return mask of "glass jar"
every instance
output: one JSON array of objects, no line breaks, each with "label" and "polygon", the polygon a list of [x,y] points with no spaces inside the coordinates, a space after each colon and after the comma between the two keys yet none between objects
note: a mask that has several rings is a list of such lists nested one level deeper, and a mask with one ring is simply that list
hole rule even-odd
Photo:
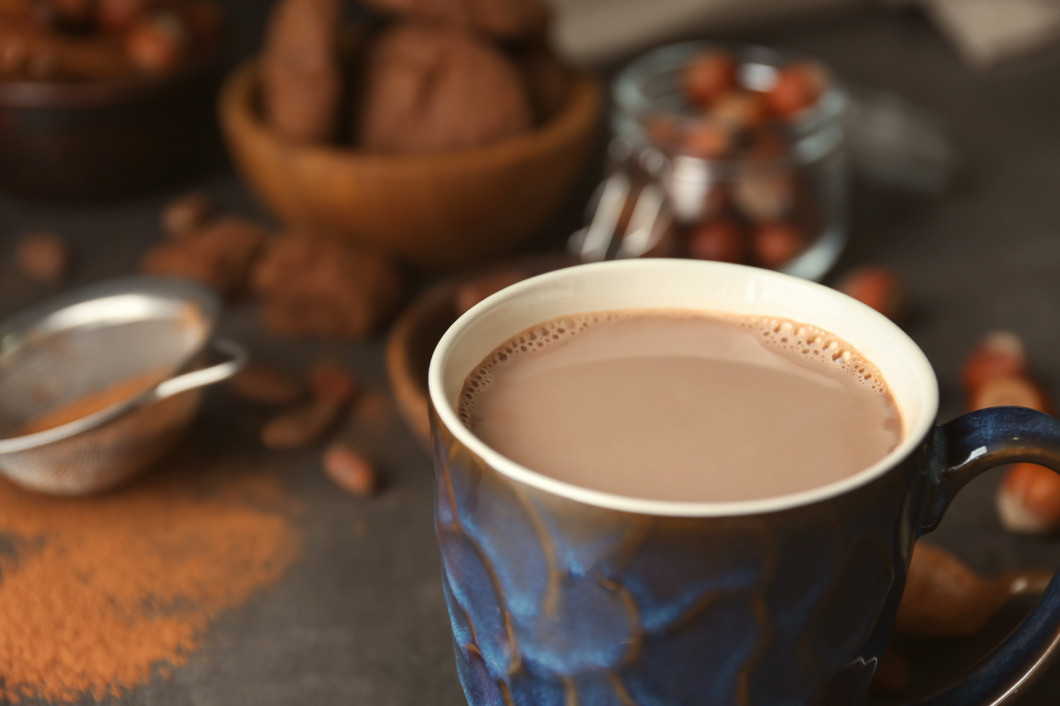
[{"label": "glass jar", "polygon": [[[848,186],[843,127],[847,95],[824,65],[806,57],[765,47],[691,42],[661,47],[631,62],[613,83],[612,153],[628,183],[641,185],[627,190],[633,198],[660,191],[664,205],[656,221],[667,218],[667,227],[653,229],[658,234],[642,254],[721,259],[766,267],[809,279],[820,279],[833,265],[845,244]],[[706,100],[689,98],[695,89],[691,65],[708,57],[728,63],[728,84]]]}]

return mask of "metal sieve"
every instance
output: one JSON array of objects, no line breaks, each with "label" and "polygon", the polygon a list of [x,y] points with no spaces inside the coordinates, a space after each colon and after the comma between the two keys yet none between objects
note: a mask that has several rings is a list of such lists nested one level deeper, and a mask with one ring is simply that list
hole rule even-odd
[{"label": "metal sieve", "polygon": [[[0,325],[0,472],[24,488],[59,495],[82,495],[102,491],[123,482],[158,459],[177,440],[197,411],[204,386],[226,379],[242,368],[246,357],[242,348],[229,341],[212,341],[221,303],[209,289],[188,280],[158,277],[133,277],[90,286],[25,312]],[[206,359],[223,355],[223,362],[205,364]],[[57,427],[41,420],[59,420]]]}]

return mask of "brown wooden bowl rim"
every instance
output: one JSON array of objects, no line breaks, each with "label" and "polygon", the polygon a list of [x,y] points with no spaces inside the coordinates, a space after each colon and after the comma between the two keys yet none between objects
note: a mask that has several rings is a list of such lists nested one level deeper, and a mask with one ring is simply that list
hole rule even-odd
[{"label": "brown wooden bowl rim", "polygon": [[103,107],[148,96],[162,94],[190,79],[206,74],[218,66],[228,43],[229,34],[227,25],[223,25],[220,31],[201,46],[186,60],[172,70],[158,75],[140,75],[122,78],[68,83],[39,81],[0,81],[0,108],[61,110]]},{"label": "brown wooden bowl rim", "polygon": [[437,322],[440,316],[446,316],[445,330],[462,314],[456,310],[455,297],[462,285],[477,278],[511,269],[524,268],[531,276],[577,264],[576,260],[568,254],[560,252],[549,252],[491,262],[444,278],[429,286],[415,297],[400,314],[389,330],[386,344],[385,365],[389,381],[399,413],[416,438],[429,449],[431,444],[429,422],[430,404],[426,377],[418,374],[414,361],[412,342],[420,328]]},{"label": "brown wooden bowl rim", "polygon": [[461,169],[470,167],[487,168],[493,165],[523,161],[528,157],[553,150],[582,135],[597,118],[602,98],[598,82],[589,72],[573,70],[569,97],[563,109],[544,125],[506,140],[478,147],[422,154],[391,154],[367,152],[350,146],[338,145],[303,144],[284,140],[268,127],[253,106],[254,94],[258,86],[259,60],[255,57],[246,61],[231,72],[222,85],[219,109],[228,139],[240,139],[241,134],[253,134],[257,139],[310,160],[349,164],[352,160],[370,169],[414,170],[427,167]]}]

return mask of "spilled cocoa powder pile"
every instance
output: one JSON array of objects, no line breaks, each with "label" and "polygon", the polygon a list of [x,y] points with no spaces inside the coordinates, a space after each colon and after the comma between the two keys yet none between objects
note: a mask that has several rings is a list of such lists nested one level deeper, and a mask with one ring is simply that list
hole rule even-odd
[{"label": "spilled cocoa powder pile", "polygon": [[257,590],[279,580],[297,553],[297,536],[291,517],[294,508],[275,473],[242,469],[247,464],[189,464],[186,459],[155,471],[138,483],[98,498],[60,499],[27,493],[0,479],[0,703],[28,700],[73,701],[89,695],[96,699],[121,695],[184,664],[192,653],[205,646],[205,631],[224,610],[239,606]]}]

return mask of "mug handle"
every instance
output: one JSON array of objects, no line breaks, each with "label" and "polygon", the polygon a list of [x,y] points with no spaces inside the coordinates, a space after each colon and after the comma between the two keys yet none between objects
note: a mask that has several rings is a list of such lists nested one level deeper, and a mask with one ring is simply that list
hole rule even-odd
[{"label": "mug handle", "polygon": [[[957,492],[974,477],[999,465],[1025,461],[1040,464],[1060,474],[1060,421],[1040,412],[1020,407],[998,407],[974,411],[936,428],[928,453],[928,480],[923,512],[916,530],[918,536],[934,529]],[[997,705],[1022,689],[1060,644],[1060,582],[1054,574],[1038,604],[1013,633],[982,661],[953,685],[923,700],[915,702],[915,706],[951,706],[955,704]]]}]

